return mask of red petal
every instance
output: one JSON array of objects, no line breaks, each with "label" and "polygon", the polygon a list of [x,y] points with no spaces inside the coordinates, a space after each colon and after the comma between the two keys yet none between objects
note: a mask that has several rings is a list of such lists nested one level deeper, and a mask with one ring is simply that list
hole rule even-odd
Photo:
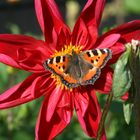
[{"label": "red petal", "polygon": [[100,20],[104,6],[105,1],[103,0],[88,0],[88,1],[75,25],[73,32],[72,41],[73,44],[79,45],[83,45],[87,47],[88,47],[89,50],[92,45],[93,47],[93,45],[96,41],[98,34],[98,33],[97,29],[100,22]]},{"label": "red petal", "polygon": [[[84,15],[85,13],[85,18],[87,18],[88,19],[90,15],[92,17],[94,15],[93,19],[94,17],[96,20],[97,25],[101,24],[100,23],[100,22],[102,15],[105,3],[105,0],[88,0],[88,1],[83,10]],[[88,18],[87,16],[88,14]]]},{"label": "red petal", "polygon": [[89,97],[87,93],[86,94],[87,91],[83,88],[80,89],[80,88],[77,90],[75,90],[75,100],[77,104],[79,107],[79,111],[80,111],[82,116],[84,116],[88,106],[89,102]]},{"label": "red petal", "polygon": [[[8,108],[22,104],[28,102],[37,98],[48,92],[49,92],[49,87],[46,86],[49,85],[50,85],[50,74],[44,73],[33,74],[30,76],[24,81],[11,88],[2,94],[0,96],[0,109],[3,109]],[[52,85],[51,88],[53,88]]]},{"label": "red petal", "polygon": [[95,45],[95,47],[100,48],[109,48],[112,52],[112,57],[111,61],[109,61],[110,64],[114,64],[118,59],[118,58],[125,50],[125,48],[123,44],[117,42],[120,38],[120,34],[111,34],[107,36],[102,36],[100,37]]},{"label": "red petal", "polygon": [[[88,106],[85,113],[84,112],[84,116],[83,117],[83,113],[81,109],[82,103],[81,106],[77,94],[79,93],[76,93],[75,92],[76,97],[75,95],[75,104],[76,111],[78,118],[79,121],[83,129],[88,136],[92,137],[96,137],[98,127],[101,115],[100,109],[94,90],[90,90],[92,89],[91,86],[88,86],[88,87],[85,92],[84,94],[83,92],[82,95],[87,94],[89,97]],[[79,95],[80,94],[81,94],[80,92]]]},{"label": "red petal", "polygon": [[37,40],[31,37],[22,35],[15,35],[5,34],[1,34],[0,37],[0,62],[2,62],[8,65],[22,69],[30,71],[35,72],[43,71],[44,70],[43,66],[43,62],[46,58],[50,56],[51,52],[49,48],[45,46],[46,44],[42,41]]},{"label": "red petal", "polygon": [[88,1],[85,6],[79,18],[82,18],[86,24],[88,26],[93,24],[98,26],[100,22],[101,18],[105,3],[105,0],[88,0]]},{"label": "red petal", "polygon": [[[68,43],[70,43],[69,36],[70,38],[70,32],[68,28],[64,23],[62,20],[61,16],[59,12],[55,2],[53,1],[55,0],[35,0],[35,6],[38,20],[40,24],[41,28],[45,35],[45,40],[46,38],[47,43],[49,43],[54,47],[61,47]],[[61,37],[58,37],[59,36]]]},{"label": "red petal", "polygon": [[119,40],[120,36],[120,34],[112,34],[108,36],[107,36],[104,38],[102,38],[102,37],[98,39],[97,44],[95,46],[98,48],[107,48],[111,47]]},{"label": "red petal", "polygon": [[112,50],[112,58],[109,62],[109,64],[113,64],[116,63],[116,62],[120,56],[125,50],[125,46],[121,43],[117,42],[117,43],[109,48],[110,49]]},{"label": "red petal", "polygon": [[[73,109],[72,104],[66,108],[61,107],[57,106],[55,109],[55,112],[54,112],[52,117],[50,121],[47,121],[46,119],[46,115],[50,113],[48,110],[48,100],[46,96],[44,103],[43,101],[43,103],[38,120],[36,127],[36,140],[50,140],[54,139],[57,135],[63,131],[64,129],[69,123],[72,117],[73,111]],[[72,95],[71,97],[69,93],[68,97],[69,95],[71,98],[69,98],[68,103],[71,103],[72,102]],[[67,93],[65,93],[64,91],[63,96],[67,96]],[[67,115],[67,120],[66,118]],[[61,90],[60,92],[62,92]],[[52,100],[53,102],[53,99]]]},{"label": "red petal", "polygon": [[[52,16],[51,18],[52,18],[54,17],[55,19],[54,15],[59,19],[62,21],[62,18],[54,1],[54,0],[49,1],[43,0],[37,1],[39,0],[35,0],[35,7],[38,20],[39,23],[43,32],[44,32],[45,28],[45,24],[44,26],[45,22],[43,21],[48,19],[49,18],[44,16]],[[45,15],[44,11],[43,11],[45,8],[48,9],[49,12],[48,15],[47,14]],[[54,13],[51,12],[49,8],[49,7],[55,11]],[[44,4],[46,5],[43,5]]]},{"label": "red petal", "polygon": [[47,106],[46,109],[47,107],[47,111],[48,113],[46,115],[46,121],[50,121],[53,115],[59,100],[61,98],[62,94],[62,92],[61,87],[58,87],[54,89],[51,94],[48,95],[46,99]]},{"label": "red petal", "polygon": [[120,40],[118,40],[124,44],[130,42],[131,42],[132,39],[139,40],[140,40],[140,20],[136,20],[129,22],[117,27],[117,28],[111,30],[105,34],[103,35],[106,36],[113,33],[119,33],[121,36]]},{"label": "red petal", "polygon": [[102,140],[107,140],[105,132],[103,132],[101,139]]},{"label": "red petal", "polygon": [[98,78],[94,85],[95,90],[96,90],[102,93],[109,93],[111,91],[112,85],[113,72],[112,68],[105,66],[107,67],[103,68],[100,76],[99,79]]},{"label": "red petal", "polygon": [[61,114],[59,114],[63,116],[60,118],[63,118],[65,122],[69,123],[71,121],[71,117],[73,113],[74,107],[73,95],[72,94],[74,93],[72,93],[67,90],[65,92],[64,90],[61,98],[57,106],[59,109],[60,107]]},{"label": "red petal", "polygon": [[128,92],[124,94],[121,98],[121,99],[125,101],[129,99],[129,93]]}]

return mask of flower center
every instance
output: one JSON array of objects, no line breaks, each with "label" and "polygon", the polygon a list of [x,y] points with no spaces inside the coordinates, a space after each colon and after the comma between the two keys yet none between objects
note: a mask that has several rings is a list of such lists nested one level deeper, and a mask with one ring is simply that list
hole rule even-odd
[{"label": "flower center", "polygon": [[[52,55],[51,56],[53,59],[55,57],[56,58],[60,56],[71,55],[72,55],[73,51],[74,52],[77,54],[78,54],[83,51],[80,50],[82,50],[82,46],[78,45],[80,46],[76,46],[71,44],[69,45],[65,45],[64,48],[63,47],[61,51],[54,51],[56,52]],[[56,86],[61,86],[62,89],[70,89],[68,90],[72,91],[72,88],[69,88],[63,83],[61,78],[59,78],[61,77],[53,73],[51,74],[51,78],[53,78],[56,82]]]}]

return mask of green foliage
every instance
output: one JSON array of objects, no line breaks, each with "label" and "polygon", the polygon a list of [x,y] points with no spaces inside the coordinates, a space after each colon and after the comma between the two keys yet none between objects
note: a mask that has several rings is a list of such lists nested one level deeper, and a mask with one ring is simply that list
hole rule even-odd
[{"label": "green foliage", "polygon": [[134,13],[139,14],[140,12],[140,0],[124,0],[125,7],[128,12],[131,13],[131,12]]},{"label": "green foliage", "polygon": [[129,64],[130,48],[125,50],[127,51],[126,52],[122,54],[122,55],[117,62],[115,66],[114,74],[113,79],[113,84],[112,89],[114,96],[114,97],[119,98],[125,94],[130,88],[131,87],[132,77],[128,64]]},{"label": "green foliage", "polygon": [[1,91],[3,87],[4,87],[8,79],[8,75],[6,69],[8,67],[0,63],[0,78],[1,84],[0,91]]},{"label": "green foliage", "polygon": [[[123,102],[122,100],[118,101],[119,100],[115,101],[114,101],[111,103],[110,112],[108,113],[105,125],[105,129],[107,134],[107,140],[119,140],[117,139],[126,140],[135,140],[134,135],[134,125],[133,118],[132,118],[130,123],[128,124],[130,125],[127,125],[123,115],[123,108],[122,104]],[[104,104],[105,104],[107,96],[101,95],[99,95],[99,101],[101,104],[101,108],[103,108]]]},{"label": "green foliage", "polygon": [[129,124],[131,119],[132,112],[133,104],[128,102],[126,102],[123,104],[124,116],[125,120],[127,124]]}]

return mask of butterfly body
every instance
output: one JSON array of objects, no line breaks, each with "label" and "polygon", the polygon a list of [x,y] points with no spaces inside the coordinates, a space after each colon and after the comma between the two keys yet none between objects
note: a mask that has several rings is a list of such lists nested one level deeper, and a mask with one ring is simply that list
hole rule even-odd
[{"label": "butterfly body", "polygon": [[55,57],[49,59],[44,62],[44,67],[51,72],[56,75],[59,76],[62,83],[69,88],[73,88],[82,85],[94,84],[94,83],[99,77],[101,72],[101,68],[105,67],[104,66],[111,57],[112,52],[108,49],[97,49],[93,50],[89,50],[82,52],[78,53],[78,54],[74,51],[73,50],[71,55],[67,54],[63,56],[59,56]]}]

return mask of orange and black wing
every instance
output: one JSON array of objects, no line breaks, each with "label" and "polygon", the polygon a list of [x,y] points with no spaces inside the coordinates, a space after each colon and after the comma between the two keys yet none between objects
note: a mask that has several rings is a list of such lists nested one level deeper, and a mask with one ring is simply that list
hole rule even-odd
[{"label": "orange and black wing", "polygon": [[82,85],[93,84],[94,84],[94,83],[99,77],[101,72],[101,68],[103,68],[106,64],[109,59],[111,59],[112,54],[111,50],[107,49],[93,49],[95,50],[91,50],[85,51],[80,54],[83,59],[88,63],[92,65],[92,68],[88,70],[88,72],[82,77],[81,82]]},{"label": "orange and black wing", "polygon": [[51,58],[45,61],[44,64],[45,69],[49,70],[51,72],[56,75],[60,77],[60,79],[64,85],[65,85],[69,88],[78,86],[77,85],[77,83],[78,81],[72,77],[67,73],[65,73],[67,70],[68,65],[69,61],[69,57],[66,55],[64,56],[59,56]]}]

